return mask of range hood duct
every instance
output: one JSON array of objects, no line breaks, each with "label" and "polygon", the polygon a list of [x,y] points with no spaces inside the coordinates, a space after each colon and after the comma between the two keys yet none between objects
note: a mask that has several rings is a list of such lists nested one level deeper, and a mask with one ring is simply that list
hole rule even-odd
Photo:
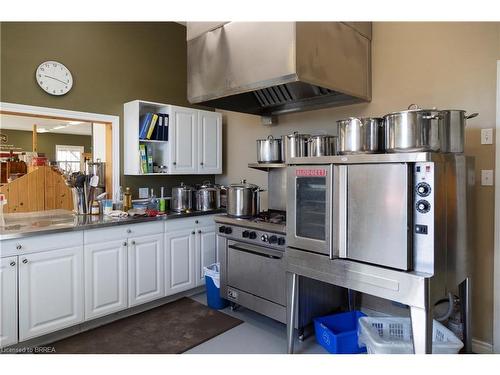
[{"label": "range hood duct", "polygon": [[196,35],[187,41],[188,55],[188,98],[191,103],[205,105],[221,109],[266,116],[273,116],[286,113],[371,101],[371,23],[317,22],[227,22],[210,28],[204,32],[190,33],[190,28],[197,28],[196,23],[187,23],[188,35]]}]

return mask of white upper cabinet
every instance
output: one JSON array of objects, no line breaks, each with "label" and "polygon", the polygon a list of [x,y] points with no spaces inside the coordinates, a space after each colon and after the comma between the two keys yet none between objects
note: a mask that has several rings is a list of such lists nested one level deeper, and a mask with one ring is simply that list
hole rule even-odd
[{"label": "white upper cabinet", "polygon": [[222,174],[222,118],[219,113],[206,111],[198,111],[198,164],[199,172],[205,174]]},{"label": "white upper cabinet", "polygon": [[17,286],[18,272],[17,257],[10,257],[0,258],[0,347],[11,345],[17,343],[18,339],[17,294]]},{"label": "white upper cabinet", "polygon": [[83,274],[83,246],[67,248],[19,256],[19,337],[21,341],[74,325],[83,321],[84,313]]},{"label": "white upper cabinet", "polygon": [[[222,117],[220,113],[139,100],[135,100],[124,104],[124,170],[126,175],[160,175],[165,173],[160,173],[153,168],[143,168],[143,163],[148,161],[154,165],[167,167],[166,174],[222,174]],[[161,129],[167,133],[159,136],[153,132],[150,139],[139,138],[140,123],[147,113],[168,115],[168,127]],[[146,154],[145,159],[141,159],[140,148],[144,150]]]},{"label": "white upper cabinet", "polygon": [[198,129],[198,111],[193,109],[174,106],[171,105],[169,131],[169,139],[171,147],[171,164],[170,171],[174,174],[193,174],[198,173],[198,151],[197,147]]}]

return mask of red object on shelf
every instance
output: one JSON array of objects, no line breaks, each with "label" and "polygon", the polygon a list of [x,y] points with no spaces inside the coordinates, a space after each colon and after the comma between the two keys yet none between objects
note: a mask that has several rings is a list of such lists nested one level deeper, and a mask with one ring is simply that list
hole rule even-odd
[{"label": "red object on shelf", "polygon": [[32,166],[43,166],[48,165],[48,161],[47,157],[33,157],[32,160]]}]

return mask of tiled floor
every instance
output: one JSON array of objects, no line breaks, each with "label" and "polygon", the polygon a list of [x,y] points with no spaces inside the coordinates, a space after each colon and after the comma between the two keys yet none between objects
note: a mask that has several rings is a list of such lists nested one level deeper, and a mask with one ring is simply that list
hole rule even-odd
[{"label": "tiled floor", "polygon": [[[244,321],[242,324],[198,346],[193,348],[185,353],[198,354],[286,354],[286,326],[283,324],[259,314],[241,307],[237,310],[232,312],[229,307],[220,311],[238,318]],[[316,343],[314,336],[310,336],[302,342],[296,340],[295,345],[295,353],[318,354],[323,354],[327,353],[323,348]],[[204,293],[191,297],[196,301],[206,304],[206,295]]]}]

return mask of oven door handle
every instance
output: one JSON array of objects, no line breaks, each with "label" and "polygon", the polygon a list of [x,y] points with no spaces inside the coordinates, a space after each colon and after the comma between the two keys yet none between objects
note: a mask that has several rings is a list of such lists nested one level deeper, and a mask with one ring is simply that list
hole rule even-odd
[{"label": "oven door handle", "polygon": [[229,245],[228,247],[234,250],[240,251],[260,256],[272,259],[281,259],[282,255],[280,256],[274,255],[269,252],[268,253],[266,248],[266,250],[261,250],[256,248],[252,248],[244,247],[240,245],[239,246],[233,245]]}]

